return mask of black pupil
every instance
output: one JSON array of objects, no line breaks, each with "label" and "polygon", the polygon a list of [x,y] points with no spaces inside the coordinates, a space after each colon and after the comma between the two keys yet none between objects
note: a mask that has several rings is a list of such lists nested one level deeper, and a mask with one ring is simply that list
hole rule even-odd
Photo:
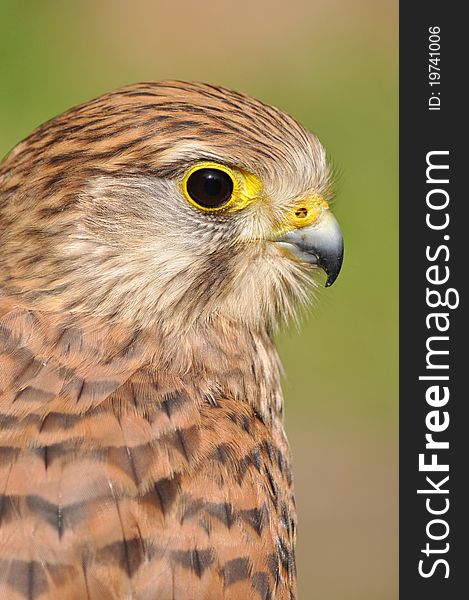
[{"label": "black pupil", "polygon": [[224,205],[231,197],[233,190],[233,182],[230,176],[222,170],[207,168],[196,171],[190,175],[187,181],[187,190],[190,196],[196,203],[205,208],[218,208]]}]

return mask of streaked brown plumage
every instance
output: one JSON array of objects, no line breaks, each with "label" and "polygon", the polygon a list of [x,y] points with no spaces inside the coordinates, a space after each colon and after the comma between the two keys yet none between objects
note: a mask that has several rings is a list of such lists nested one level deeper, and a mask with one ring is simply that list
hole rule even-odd
[{"label": "streaked brown plumage", "polygon": [[[74,109],[43,125],[5,157],[0,172],[0,599],[122,598],[176,600],[260,598],[295,599],[295,515],[288,446],[283,431],[279,365],[270,335],[276,322],[291,315],[293,302],[307,298],[311,268],[271,241],[271,234],[303,197],[329,194],[330,176],[319,141],[287,115],[238,93],[203,84],[161,82],[129,86]],[[262,198],[236,213],[215,215],[198,212],[182,198],[177,184],[189,166],[202,160],[212,160],[256,174],[262,182]]]}]

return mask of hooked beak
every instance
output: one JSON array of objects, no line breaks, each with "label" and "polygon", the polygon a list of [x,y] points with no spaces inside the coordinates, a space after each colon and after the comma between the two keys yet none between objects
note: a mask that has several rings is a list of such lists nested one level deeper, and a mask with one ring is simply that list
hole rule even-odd
[{"label": "hooked beak", "polygon": [[289,251],[302,261],[318,266],[323,269],[327,276],[326,287],[330,287],[336,280],[340,272],[343,260],[344,246],[342,231],[334,215],[328,210],[324,210],[313,224],[292,230],[275,239],[276,242]]}]

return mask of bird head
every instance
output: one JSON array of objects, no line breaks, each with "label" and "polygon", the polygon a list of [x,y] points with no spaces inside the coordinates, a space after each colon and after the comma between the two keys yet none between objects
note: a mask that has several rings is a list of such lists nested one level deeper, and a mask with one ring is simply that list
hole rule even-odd
[{"label": "bird head", "polygon": [[169,81],[132,85],[110,93],[71,110],[40,127],[9,154],[0,167],[0,237],[3,250],[0,260],[0,288],[23,302],[46,310],[101,315],[143,327],[156,323],[182,328],[220,316],[252,326],[271,325],[291,315],[295,305],[308,297],[319,268],[327,273],[327,286],[333,283],[340,270],[343,252],[342,234],[328,203],[331,192],[331,174],[321,142],[287,114],[242,94],[211,85]]}]

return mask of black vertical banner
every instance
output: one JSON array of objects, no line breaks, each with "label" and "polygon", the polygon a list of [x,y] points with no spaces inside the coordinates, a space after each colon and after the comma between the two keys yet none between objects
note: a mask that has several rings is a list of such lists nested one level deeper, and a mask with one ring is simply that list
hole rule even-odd
[{"label": "black vertical banner", "polygon": [[469,197],[464,181],[469,174],[467,95],[467,22],[462,16],[463,3],[430,0],[423,3],[401,2],[400,10],[400,379],[400,600],[469,598],[469,518],[469,434],[468,403],[469,358],[466,342],[469,332],[467,324],[467,281],[469,277]]}]

